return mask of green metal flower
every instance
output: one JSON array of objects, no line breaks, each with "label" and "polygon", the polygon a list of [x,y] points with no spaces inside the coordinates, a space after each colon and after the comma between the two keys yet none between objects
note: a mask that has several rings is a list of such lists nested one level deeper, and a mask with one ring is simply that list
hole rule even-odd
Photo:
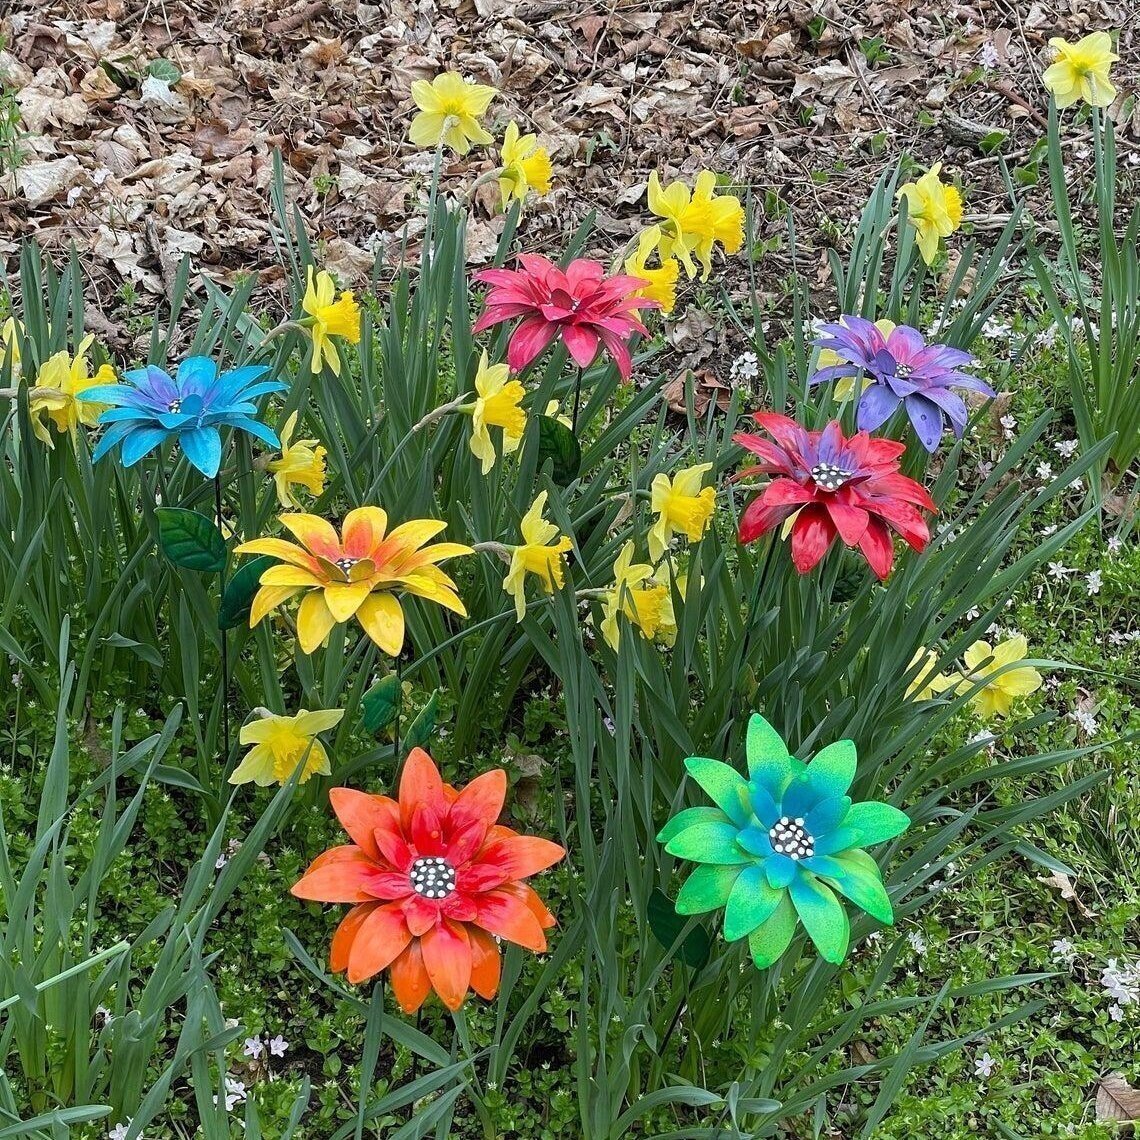
[{"label": "green metal flower", "polygon": [[760,715],[752,715],[747,734],[748,780],[722,761],[695,757],[685,760],[687,771],[718,806],[686,808],[669,821],[657,837],[670,854],[699,864],[681,888],[675,907],[680,915],[695,915],[724,907],[724,936],[729,942],[746,937],[756,966],[766,969],[781,957],[793,938],[798,917],[823,958],[835,964],[845,959],[851,934],[847,912],[836,891],[882,923],[893,924],[893,911],[876,862],[864,848],[898,836],[910,825],[909,816],[890,805],[873,801],[853,803],[847,792],[857,771],[855,744],[847,739],[825,747],[807,764],[791,756],[779,734]]}]

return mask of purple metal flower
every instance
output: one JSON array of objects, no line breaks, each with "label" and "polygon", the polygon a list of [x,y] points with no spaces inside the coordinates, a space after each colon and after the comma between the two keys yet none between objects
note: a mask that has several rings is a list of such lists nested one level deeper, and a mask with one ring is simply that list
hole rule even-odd
[{"label": "purple metal flower", "polygon": [[838,356],[840,363],[819,369],[808,382],[812,385],[863,374],[870,382],[860,395],[856,424],[861,431],[872,431],[881,426],[903,403],[920,441],[929,453],[936,450],[948,420],[955,435],[961,438],[969,415],[965,402],[950,388],[964,388],[993,398],[995,391],[980,378],[958,370],[973,363],[974,357],[963,350],[941,345],[926,343],[920,331],[905,325],[896,326],[886,337],[870,320],[846,314],[836,323],[821,325],[815,345]]}]

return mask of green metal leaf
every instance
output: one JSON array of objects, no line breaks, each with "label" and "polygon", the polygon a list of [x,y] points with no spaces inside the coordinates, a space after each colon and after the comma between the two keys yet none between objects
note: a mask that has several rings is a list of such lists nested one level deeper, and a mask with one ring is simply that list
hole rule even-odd
[{"label": "green metal leaf", "polygon": [[224,539],[212,520],[194,511],[172,507],[158,507],[155,512],[159,525],[159,544],[164,554],[174,565],[202,572],[219,573],[225,568],[226,548]]},{"label": "green metal leaf", "polygon": [[[677,914],[669,898],[659,889],[655,888],[649,898],[646,913],[650,928],[656,939],[666,948],[673,946],[689,920]],[[685,936],[678,949],[675,956],[693,969],[701,969],[708,962],[711,952],[711,939],[706,929],[701,925],[697,925]]]},{"label": "green metal leaf", "polygon": [[259,587],[261,575],[270,567],[278,563],[270,556],[258,556],[241,566],[227,582],[218,611],[218,627],[223,631],[246,623],[249,617],[252,601]]},{"label": "green metal leaf", "polygon": [[433,692],[428,700],[409,726],[405,739],[406,746],[409,750],[416,747],[421,747],[427,742],[435,728],[438,712],[438,690]]},{"label": "green metal leaf", "polygon": [[548,459],[552,461],[552,479],[558,486],[566,487],[579,475],[582,461],[582,453],[580,445],[572,430],[557,419],[544,415],[536,416],[538,436],[538,469],[542,469]]},{"label": "green metal leaf", "polygon": [[401,682],[397,674],[393,672],[378,680],[362,698],[363,724],[372,733],[378,733],[390,726],[396,718],[400,700]]}]

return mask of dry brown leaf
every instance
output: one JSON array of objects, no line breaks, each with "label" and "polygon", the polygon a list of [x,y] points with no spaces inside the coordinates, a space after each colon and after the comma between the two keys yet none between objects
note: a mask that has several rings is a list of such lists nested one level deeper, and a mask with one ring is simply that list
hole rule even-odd
[{"label": "dry brown leaf", "polygon": [[1113,1073],[1101,1079],[1097,1089],[1095,1109],[1097,1122],[1133,1122],[1140,1121],[1140,1089],[1133,1088],[1121,1073]]},{"label": "dry brown leaf", "polygon": [[1058,890],[1063,900],[1073,903],[1081,915],[1086,918],[1095,917],[1095,913],[1087,907],[1077,895],[1072,881],[1068,875],[1062,872],[1056,872],[1049,876],[1038,876],[1038,881]]}]

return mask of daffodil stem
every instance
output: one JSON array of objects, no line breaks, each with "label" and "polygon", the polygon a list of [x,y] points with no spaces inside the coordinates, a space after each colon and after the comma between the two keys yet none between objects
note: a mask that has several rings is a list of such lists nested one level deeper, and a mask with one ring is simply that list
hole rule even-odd
[{"label": "daffodil stem", "polygon": [[441,419],[448,414],[458,411],[465,405],[466,396],[461,396],[436,408],[429,412],[414,425],[411,430],[413,435],[427,427]]},{"label": "daffodil stem", "polygon": [[[219,629],[222,675],[222,713],[224,754],[223,761],[225,765],[229,763],[231,748],[229,706],[230,674],[228,652],[228,629]],[[214,475],[215,506],[219,532],[224,536],[222,490],[220,474]],[[228,548],[219,577],[219,607],[224,596],[226,585],[226,562],[228,555]]]}]

